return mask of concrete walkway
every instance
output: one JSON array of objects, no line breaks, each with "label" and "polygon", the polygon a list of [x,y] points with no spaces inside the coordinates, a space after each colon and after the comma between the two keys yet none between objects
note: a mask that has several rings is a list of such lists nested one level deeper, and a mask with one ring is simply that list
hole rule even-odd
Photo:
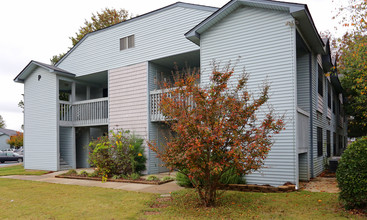
[{"label": "concrete walkway", "polygon": [[4,176],[0,177],[1,178],[5,178],[23,180],[37,181],[51,183],[71,185],[87,186],[92,187],[98,187],[118,189],[122,190],[140,192],[150,193],[165,194],[183,189],[183,188],[178,186],[175,181],[160,185],[141,184],[131,183],[109,182],[102,183],[101,181],[85,180],[73,179],[59,178],[55,178],[55,176],[65,172],[66,171],[59,171],[61,172],[56,172],[38,176],[32,175],[22,175]]}]

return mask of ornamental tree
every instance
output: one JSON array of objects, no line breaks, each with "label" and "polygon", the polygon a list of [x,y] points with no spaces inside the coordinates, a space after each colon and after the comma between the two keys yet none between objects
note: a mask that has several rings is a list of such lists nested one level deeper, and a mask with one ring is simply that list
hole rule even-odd
[{"label": "ornamental tree", "polygon": [[[92,13],[92,15],[90,19],[92,21],[85,20],[84,25],[79,28],[78,32],[75,33],[75,37],[68,37],[70,38],[72,42],[72,46],[74,46],[87,34],[113,25],[129,19],[133,17],[127,10],[123,9],[113,9],[105,8],[100,12],[96,12],[96,14]],[[51,64],[54,65],[64,57],[66,53],[60,53],[62,54],[54,55],[50,60]]]},{"label": "ornamental tree", "polygon": [[267,102],[269,86],[265,84],[259,97],[255,98],[246,90],[247,75],[243,74],[236,86],[229,85],[229,81],[235,71],[228,67],[222,71],[218,71],[218,66],[214,66],[210,80],[209,86],[205,87],[196,83],[200,75],[195,71],[189,73],[175,74],[174,83],[164,83],[163,88],[173,87],[162,94],[160,109],[166,118],[165,122],[171,130],[173,135],[167,139],[166,145],[160,148],[153,142],[148,143],[149,147],[153,150],[169,169],[176,169],[189,177],[198,194],[200,200],[204,206],[214,206],[217,195],[217,190],[220,185],[219,181],[222,175],[231,168],[235,168],[238,175],[248,174],[261,168],[273,143],[272,139],[273,135],[280,132],[284,126],[282,118],[276,119],[272,111],[257,119],[256,114],[261,106]]},{"label": "ornamental tree", "polygon": [[11,138],[7,140],[7,143],[10,145],[16,147],[14,148],[19,148],[23,146],[23,133],[19,132],[17,132],[17,134],[9,137]]},{"label": "ornamental tree", "polygon": [[339,38],[336,46],[338,49],[338,65],[337,67],[340,74],[342,74],[341,81],[342,85],[345,90],[348,101],[345,105],[346,114],[352,116],[348,123],[348,136],[353,137],[358,137],[367,135],[367,52],[367,0],[348,0],[347,4],[339,9],[336,14],[335,18],[339,20],[341,25],[347,29],[346,33],[340,38]]}]

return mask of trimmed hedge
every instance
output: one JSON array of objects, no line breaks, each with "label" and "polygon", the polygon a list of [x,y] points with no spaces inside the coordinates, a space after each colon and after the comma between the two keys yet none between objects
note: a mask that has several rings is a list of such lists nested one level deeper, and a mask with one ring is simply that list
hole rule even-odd
[{"label": "trimmed hedge", "polygon": [[338,186],[341,191],[339,195],[340,202],[342,202],[346,209],[351,209],[356,208],[363,209],[367,209],[367,135],[357,140],[347,147],[343,154],[339,162],[336,174],[336,177],[338,182]]}]

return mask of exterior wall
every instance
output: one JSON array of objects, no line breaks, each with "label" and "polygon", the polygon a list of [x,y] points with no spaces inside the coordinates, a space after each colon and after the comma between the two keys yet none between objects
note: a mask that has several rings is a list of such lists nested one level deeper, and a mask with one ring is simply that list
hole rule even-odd
[{"label": "exterior wall", "polygon": [[[109,72],[109,92],[108,90],[109,98],[109,128],[112,129],[120,128],[131,131],[135,134],[147,140],[148,138],[148,100],[148,62],[138,64],[111,70]],[[145,146],[145,151],[148,159],[150,151],[147,146]],[[148,163],[147,167],[149,167]]]},{"label": "exterior wall", "polygon": [[[297,89],[296,86],[296,44],[295,40],[296,34],[294,27],[287,26],[285,23],[294,21],[288,12],[244,7],[236,10],[201,35],[200,46],[201,44],[201,83],[207,85],[212,67],[209,63],[214,59],[222,64],[222,68],[229,60],[233,63],[241,56],[240,60],[236,65],[236,72],[238,77],[244,67],[249,75],[248,89],[256,95],[259,88],[265,80],[270,83],[270,98],[269,102],[279,115],[285,114],[286,129],[274,137],[275,143],[265,162],[265,167],[261,171],[246,176],[247,183],[268,184],[276,186],[284,184],[286,182],[292,182],[298,184],[298,156],[296,148],[296,136],[295,131],[297,98],[295,97]],[[264,114],[258,113],[259,119]],[[264,110],[268,110],[265,106]]]},{"label": "exterior wall", "polygon": [[60,146],[59,144],[60,150],[60,157],[63,158],[66,163],[71,166],[74,167],[76,166],[75,161],[75,151],[73,141],[75,141],[75,136],[73,135],[73,131],[74,131],[72,127],[61,127],[60,125],[59,130],[59,136]]},{"label": "exterior wall", "polygon": [[[337,136],[337,141],[336,145],[338,149],[339,143],[339,135],[342,135],[343,137],[347,136],[347,126],[345,122],[341,128],[338,124],[338,119],[339,115],[337,109],[334,114],[332,111],[333,106],[331,106],[331,117],[329,118],[327,117],[328,109],[328,86],[333,86],[325,75],[323,78],[323,95],[322,99],[323,104],[322,109],[322,113],[317,110],[319,106],[318,81],[318,65],[322,66],[321,55],[312,54],[312,84],[313,116],[314,125],[313,128],[313,154],[311,159],[314,166],[310,166],[313,172],[311,177],[315,177],[322,173],[328,163],[327,150],[327,132],[329,129],[330,133],[331,155],[332,157],[338,153],[333,151],[333,146],[334,142],[333,137],[333,133],[335,132]],[[317,139],[317,127],[322,128],[323,152],[322,156],[318,156]],[[333,101],[335,92],[332,88],[332,103]],[[338,94],[335,95],[338,97]]]},{"label": "exterior wall", "polygon": [[[104,31],[99,31],[98,34],[91,34],[64,59],[58,66],[63,69],[76,74],[79,76],[88,74],[117,68],[173,55],[187,52],[197,50],[198,46],[187,40],[183,34],[214,12],[215,8],[209,8],[206,10],[202,10],[184,7],[173,7],[150,15],[142,18],[124,22],[119,25],[109,28]],[[119,43],[119,39],[130,35],[135,35],[135,47],[120,51]]]},{"label": "exterior wall", "polygon": [[[148,88],[149,92],[160,88],[157,84],[157,80],[162,73],[168,73],[172,70],[170,70],[162,66],[149,62],[148,65]],[[147,169],[148,167],[148,174],[154,174],[159,172],[159,159],[155,156],[157,156],[157,154],[149,149],[147,149],[149,159]],[[157,141],[158,143],[159,137],[159,130],[160,124],[156,122],[152,123],[150,119],[150,107],[148,107],[148,116],[149,136],[149,140],[152,141]]]},{"label": "exterior wall", "polygon": [[148,104],[147,66],[147,62],[115,69],[109,71],[109,123],[111,129],[120,128],[133,131],[138,135],[144,138],[147,138]]},{"label": "exterior wall", "polygon": [[304,53],[297,54],[297,103],[298,107],[305,111],[309,113],[310,111],[310,99],[309,78],[309,74],[310,76],[309,69],[309,54],[304,52]]},{"label": "exterior wall", "polygon": [[80,127],[75,129],[76,131],[76,168],[86,168],[90,167],[89,163],[88,162],[88,145],[90,141],[90,128],[88,127]]},{"label": "exterior wall", "polygon": [[[24,163],[25,169],[32,169],[51,170],[56,171],[58,168],[58,135],[57,114],[58,87],[56,75],[42,68],[38,68],[24,81],[24,101],[25,105],[24,114],[24,152],[25,158]],[[38,75],[42,76],[38,81]]]},{"label": "exterior wall", "polygon": [[5,134],[1,135],[0,136],[0,150],[10,149],[9,148],[11,147],[9,146],[11,145],[7,144],[7,140],[11,138],[7,135]]}]

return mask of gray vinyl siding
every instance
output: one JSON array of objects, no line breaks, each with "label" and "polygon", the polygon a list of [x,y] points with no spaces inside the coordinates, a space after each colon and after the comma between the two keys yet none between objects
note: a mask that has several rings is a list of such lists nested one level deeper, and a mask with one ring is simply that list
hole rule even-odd
[{"label": "gray vinyl siding", "polygon": [[[172,71],[167,68],[157,64],[150,62],[148,64],[148,92],[158,89],[159,89],[159,84],[158,86],[157,82],[160,77],[160,75],[168,75]],[[148,166],[148,173],[150,174],[154,174],[159,172],[159,161],[156,153],[149,149],[148,150],[149,159]],[[157,122],[153,122],[153,124],[150,120],[150,106],[149,109],[148,113],[149,135],[149,141],[154,141],[158,142],[159,138],[159,123]],[[150,102],[150,95],[149,97],[149,104]]]},{"label": "gray vinyl siding", "polygon": [[303,153],[299,154],[299,180],[304,181],[308,181],[310,180],[309,163],[308,153]]},{"label": "gray vinyl siding", "polygon": [[11,138],[7,135],[5,134],[1,135],[0,136],[0,150],[10,149],[9,148],[11,147],[9,146],[11,145],[7,144],[7,140]]},{"label": "gray vinyl siding", "polygon": [[[185,33],[212,13],[211,11],[206,11],[189,8],[179,7],[176,7],[121,25],[116,26],[89,36],[67,57],[57,66],[63,69],[76,74],[79,76],[143,62],[199,49],[198,46],[186,39],[183,33]],[[135,35],[135,47],[120,51],[119,39],[130,35]]]},{"label": "gray vinyl siding", "polygon": [[[297,98],[295,97],[296,91],[296,67],[295,28],[286,25],[287,22],[295,20],[286,12],[254,8],[243,7],[236,10],[201,35],[200,46],[201,44],[201,83],[205,85],[209,82],[209,78],[212,67],[210,64],[213,59],[221,63],[222,67],[229,61],[236,63],[235,76],[240,76],[244,67],[249,75],[248,89],[257,95],[259,88],[265,81],[270,82],[269,101],[278,115],[285,115],[286,129],[274,137],[275,142],[265,162],[265,166],[261,171],[246,176],[247,183],[268,184],[277,186],[289,182],[298,184],[298,156],[296,148],[296,136],[295,131]],[[259,112],[258,117],[264,116]],[[236,61],[240,55],[240,60]]]},{"label": "gray vinyl siding", "polygon": [[[58,140],[57,109],[58,91],[57,93],[58,88],[56,75],[42,68],[38,68],[24,81],[24,101],[25,105],[24,114],[24,141],[25,169],[36,169],[57,171],[58,167]],[[38,81],[38,75],[42,78]]]},{"label": "gray vinyl siding", "polygon": [[77,165],[73,163],[76,161],[74,159],[75,155],[75,151],[73,143],[74,140],[72,139],[74,138],[73,133],[73,128],[71,127],[61,127],[60,125],[59,129],[60,151],[60,157],[63,158],[66,163],[71,166],[74,167]]},{"label": "gray vinyl siding", "polygon": [[309,77],[310,73],[309,72],[309,55],[310,54],[307,53],[303,54],[297,54],[297,103],[298,107],[308,112],[309,114],[310,110],[310,100]]},{"label": "gray vinyl siding", "polygon": [[91,139],[90,138],[90,128],[88,127],[79,127],[81,128],[76,128],[76,168],[89,168],[90,166],[88,162],[88,153],[89,153],[88,149],[88,145]]}]

